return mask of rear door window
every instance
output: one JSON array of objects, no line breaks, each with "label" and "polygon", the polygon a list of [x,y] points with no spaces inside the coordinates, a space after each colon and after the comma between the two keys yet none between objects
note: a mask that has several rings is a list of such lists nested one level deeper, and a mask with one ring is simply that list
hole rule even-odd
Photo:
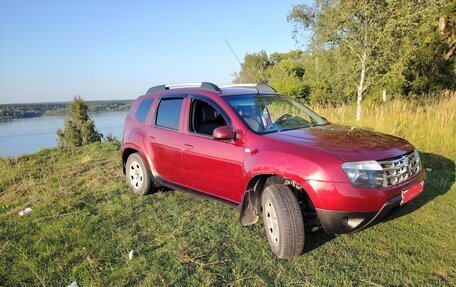
[{"label": "rear door window", "polygon": [[181,110],[183,102],[183,99],[179,98],[177,99],[162,99],[159,105],[157,113],[156,121],[156,125],[162,127],[168,128],[176,130],[179,130],[179,126],[180,120]]}]

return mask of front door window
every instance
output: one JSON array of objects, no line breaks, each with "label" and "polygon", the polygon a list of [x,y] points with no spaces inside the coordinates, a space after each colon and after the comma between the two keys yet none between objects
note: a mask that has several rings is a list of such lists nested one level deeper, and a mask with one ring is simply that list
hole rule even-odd
[{"label": "front door window", "polygon": [[191,114],[189,131],[192,132],[203,135],[212,136],[214,129],[223,126],[228,125],[223,117],[214,107],[209,104],[205,102],[200,100],[194,99],[192,102]]}]

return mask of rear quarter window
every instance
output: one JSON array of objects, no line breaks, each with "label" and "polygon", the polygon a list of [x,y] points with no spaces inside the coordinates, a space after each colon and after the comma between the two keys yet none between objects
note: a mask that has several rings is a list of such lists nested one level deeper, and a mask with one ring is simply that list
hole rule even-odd
[{"label": "rear quarter window", "polygon": [[139,122],[144,123],[146,122],[147,116],[150,109],[153,103],[153,99],[151,98],[145,98],[147,99],[143,99],[136,110],[135,115],[136,118]]}]

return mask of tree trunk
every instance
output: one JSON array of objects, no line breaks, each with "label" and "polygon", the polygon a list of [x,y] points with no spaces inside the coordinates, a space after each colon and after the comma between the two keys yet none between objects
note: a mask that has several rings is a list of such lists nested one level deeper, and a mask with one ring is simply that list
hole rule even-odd
[{"label": "tree trunk", "polygon": [[365,76],[366,68],[365,64],[366,60],[366,54],[365,51],[361,59],[361,67],[360,80],[359,85],[357,91],[357,106],[356,117],[356,121],[360,121],[361,120],[362,106],[361,104],[363,95],[364,87]]},{"label": "tree trunk", "polygon": [[387,100],[387,96],[386,89],[383,89],[382,94],[382,98],[383,102],[386,102]]},{"label": "tree trunk", "polygon": [[438,32],[443,36],[445,33],[447,25],[447,21],[445,16],[441,16],[439,19],[438,26]]}]

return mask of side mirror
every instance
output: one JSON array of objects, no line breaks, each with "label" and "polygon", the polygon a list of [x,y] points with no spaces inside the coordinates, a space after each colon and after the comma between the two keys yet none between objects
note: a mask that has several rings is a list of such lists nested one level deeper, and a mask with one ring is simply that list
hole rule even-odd
[{"label": "side mirror", "polygon": [[214,128],[213,134],[213,138],[217,140],[233,140],[236,138],[236,134],[235,133],[230,127],[226,126],[222,126],[215,129]]}]

